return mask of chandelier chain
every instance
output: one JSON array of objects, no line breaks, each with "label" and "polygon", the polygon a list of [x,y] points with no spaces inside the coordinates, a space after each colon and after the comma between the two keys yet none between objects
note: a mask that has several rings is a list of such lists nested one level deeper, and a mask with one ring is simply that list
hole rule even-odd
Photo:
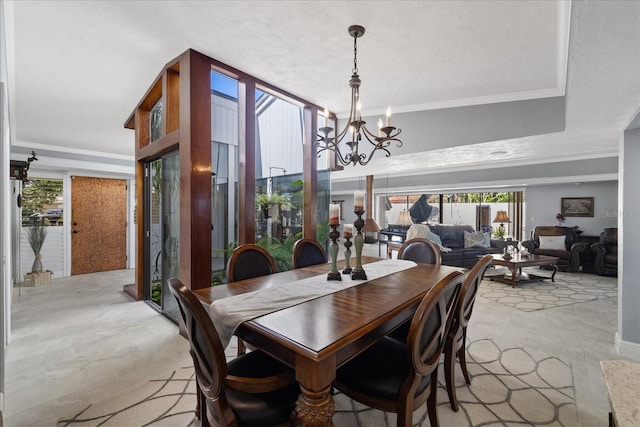
[{"label": "chandelier chain", "polygon": [[354,67],[352,71],[352,74],[358,74],[357,61],[357,36],[358,35],[354,36]]}]

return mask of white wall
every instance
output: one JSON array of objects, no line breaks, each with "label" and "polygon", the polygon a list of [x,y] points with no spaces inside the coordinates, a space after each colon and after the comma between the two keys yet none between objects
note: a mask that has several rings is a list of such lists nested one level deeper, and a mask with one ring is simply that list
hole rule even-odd
[{"label": "white wall", "polygon": [[640,361],[640,283],[638,279],[640,275],[640,266],[639,262],[640,246],[638,238],[640,234],[640,193],[637,186],[640,181],[640,128],[625,131],[620,151],[620,201],[618,215],[616,219],[619,223],[618,244],[619,249],[618,270],[618,283],[619,287],[618,302],[618,328],[615,342],[619,354]]},{"label": "white wall", "polygon": [[617,181],[608,181],[606,182],[587,182],[580,185],[570,184],[558,184],[533,186],[527,187],[525,191],[526,210],[524,238],[528,238],[535,226],[548,225],[559,225],[554,216],[561,210],[561,197],[594,197],[594,217],[567,217],[564,226],[579,226],[585,235],[599,236],[604,228],[617,227],[618,194]]}]

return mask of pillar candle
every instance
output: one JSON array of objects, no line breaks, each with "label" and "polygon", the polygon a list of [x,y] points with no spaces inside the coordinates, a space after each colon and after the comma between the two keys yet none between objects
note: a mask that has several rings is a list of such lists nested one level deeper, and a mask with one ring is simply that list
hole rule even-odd
[{"label": "pillar candle", "polygon": [[353,233],[353,225],[351,224],[345,224],[343,230],[343,235],[345,238],[348,237],[352,237]]},{"label": "pillar candle", "polygon": [[364,199],[365,193],[362,191],[356,191],[354,194],[354,210],[359,211],[363,211],[364,209]]},{"label": "pillar candle", "polygon": [[340,216],[340,208],[339,204],[330,204],[329,207],[329,224],[332,225],[337,225],[341,222],[339,222]]}]

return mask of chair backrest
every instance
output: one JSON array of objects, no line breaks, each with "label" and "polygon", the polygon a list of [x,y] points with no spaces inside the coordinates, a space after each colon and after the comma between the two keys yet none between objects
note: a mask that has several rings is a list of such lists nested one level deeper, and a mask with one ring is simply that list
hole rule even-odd
[{"label": "chair backrest", "polygon": [[406,241],[401,247],[398,253],[397,259],[410,260],[421,263],[441,265],[441,253],[438,247],[434,243],[429,240],[421,238],[415,238]]},{"label": "chair backrest", "polygon": [[325,250],[318,242],[313,239],[308,238],[304,238],[297,241],[296,242],[293,247],[292,257],[293,263],[293,268],[296,269],[318,264],[327,263],[327,256]]},{"label": "chair backrest", "polygon": [[454,319],[451,328],[466,328],[471,316],[477,292],[486,269],[490,266],[493,260],[492,255],[486,255],[477,262],[471,270],[466,273],[464,282],[462,286],[460,295],[456,309],[454,313]]},{"label": "chair backrest", "polygon": [[608,250],[613,251],[617,251],[617,228],[605,228],[602,233],[601,232],[599,242],[606,246]]},{"label": "chair backrest", "polygon": [[[411,322],[407,339],[407,343],[410,359],[417,374],[423,376],[431,374],[438,366],[440,355],[443,351],[447,335],[453,319],[453,313],[457,303],[464,278],[463,274],[459,272],[452,272],[438,282],[425,296],[418,307]],[[410,376],[415,383],[421,380],[415,376]]]},{"label": "chair backrest", "polygon": [[275,262],[269,253],[263,248],[254,244],[245,244],[237,247],[232,253],[228,261],[226,274],[228,282],[232,282],[276,273],[276,267]]},{"label": "chair backrest", "polygon": [[176,299],[186,327],[194,364],[194,368],[199,386],[203,394],[211,400],[221,400],[226,402],[222,394],[223,380],[227,375],[227,368],[224,350],[211,319],[202,304],[188,288],[176,278],[170,278],[168,282],[170,291]]}]

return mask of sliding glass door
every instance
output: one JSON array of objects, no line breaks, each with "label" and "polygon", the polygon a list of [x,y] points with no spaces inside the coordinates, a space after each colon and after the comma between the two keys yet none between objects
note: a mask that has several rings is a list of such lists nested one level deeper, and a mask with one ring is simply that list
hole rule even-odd
[{"label": "sliding glass door", "polygon": [[144,282],[144,298],[166,315],[177,321],[178,317],[178,309],[175,301],[168,289],[167,279],[179,276],[179,229],[180,225],[179,208],[180,195],[179,190],[179,158],[177,152],[173,152],[153,161],[146,163],[145,168],[145,225],[145,249],[144,254],[146,267]]}]

